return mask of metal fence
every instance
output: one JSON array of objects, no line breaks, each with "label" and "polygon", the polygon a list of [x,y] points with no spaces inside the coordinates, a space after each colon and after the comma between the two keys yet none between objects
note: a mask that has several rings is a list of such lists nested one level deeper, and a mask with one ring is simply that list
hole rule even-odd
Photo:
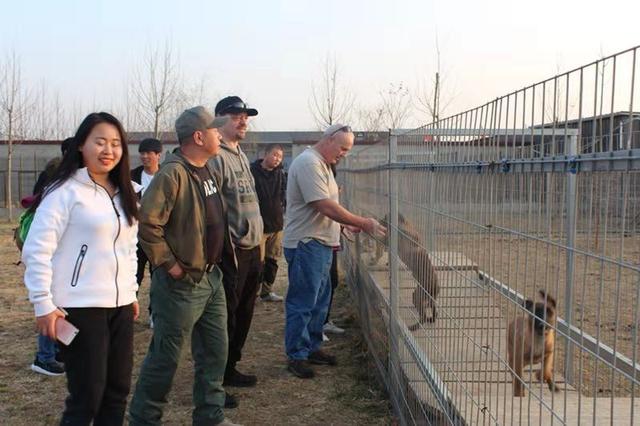
[{"label": "metal fence", "polygon": [[[412,131],[390,135],[390,139],[347,158],[340,169],[343,202],[356,213],[377,217],[388,225],[387,238],[378,242],[362,234],[353,243],[345,242],[342,258],[347,278],[358,305],[367,341],[402,424],[640,424],[640,304],[640,135],[639,120],[636,58],[639,46],[508,94],[484,105]],[[522,385],[524,397],[513,394]]]},{"label": "metal fence", "polygon": [[[14,207],[18,207],[21,199],[27,195],[31,195],[34,186],[40,173],[44,170],[46,165],[55,155],[48,154],[42,154],[35,151],[30,155],[19,154],[14,156],[12,162],[12,198],[11,202]],[[7,162],[7,158],[0,158],[0,208],[4,208],[7,204],[6,181],[8,172]],[[0,217],[4,215],[5,211],[0,211]]]}]

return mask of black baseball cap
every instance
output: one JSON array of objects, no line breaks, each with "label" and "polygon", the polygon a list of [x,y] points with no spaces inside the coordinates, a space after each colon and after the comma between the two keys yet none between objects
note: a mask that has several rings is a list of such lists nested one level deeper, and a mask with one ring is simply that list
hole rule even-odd
[{"label": "black baseball cap", "polygon": [[215,115],[220,115],[238,113],[245,113],[249,116],[254,116],[258,115],[258,111],[253,108],[248,108],[247,104],[238,96],[229,96],[224,98],[217,103],[215,107]]}]

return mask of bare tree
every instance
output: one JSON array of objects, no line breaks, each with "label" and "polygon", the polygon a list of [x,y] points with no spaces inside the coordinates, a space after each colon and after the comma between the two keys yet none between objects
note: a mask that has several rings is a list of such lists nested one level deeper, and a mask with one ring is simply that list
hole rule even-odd
[{"label": "bare tree", "polygon": [[544,117],[545,123],[550,123],[556,126],[557,124],[565,119],[566,106],[564,102],[565,98],[565,79],[560,76],[562,67],[559,61],[556,61],[556,65],[555,69],[556,77],[553,82],[545,85],[545,91],[544,95],[546,99],[552,99],[551,106],[547,101],[544,106]]},{"label": "bare tree", "polygon": [[188,99],[188,103],[187,107],[190,105],[213,105],[216,99],[220,98],[221,96],[214,93],[210,90],[212,86],[209,79],[206,74],[202,74],[198,80],[192,83],[184,90],[186,99]]},{"label": "bare tree", "polygon": [[34,113],[32,114],[33,120],[31,127],[32,131],[31,134],[35,140],[46,140],[50,138],[53,131],[51,124],[51,115],[50,106],[48,102],[48,93],[45,80],[42,79],[34,95]]},{"label": "bare tree", "polygon": [[74,99],[72,102],[72,105],[70,113],[71,130],[71,134],[74,135],[79,125],[86,114],[86,108],[78,100]]},{"label": "bare tree", "polygon": [[120,95],[116,101],[114,101],[114,114],[120,119],[123,126],[127,132],[139,130],[138,115],[137,99],[132,89],[133,83],[127,78],[122,82]]},{"label": "bare tree", "polygon": [[350,120],[355,101],[355,97],[351,91],[342,83],[340,70],[336,59],[327,55],[323,61],[321,74],[319,84],[312,84],[312,93],[309,103],[309,107],[314,119],[319,127],[323,128],[338,122],[349,122]]},{"label": "bare tree", "polygon": [[180,77],[177,62],[170,44],[166,43],[163,50],[148,50],[144,57],[143,62],[135,69],[132,89],[137,101],[137,105],[141,120],[144,125],[152,127],[155,137],[158,137],[164,122],[165,114],[174,104],[180,91],[179,87]]},{"label": "bare tree", "polygon": [[21,66],[20,61],[15,52],[11,52],[0,65],[0,110],[2,117],[3,133],[5,134],[7,143],[7,162],[5,198],[9,221],[13,220],[12,207],[12,161],[14,144],[16,140],[16,130],[20,128],[27,111],[29,95],[22,82]]},{"label": "bare tree", "polygon": [[380,91],[381,106],[383,121],[387,128],[393,129],[397,129],[402,127],[410,116],[411,110],[411,96],[409,91],[402,81],[398,84],[390,83],[387,89]]},{"label": "bare tree", "polygon": [[367,132],[374,132],[384,130],[384,112],[383,108],[379,106],[376,106],[371,108],[362,108],[357,111],[357,123],[358,129]]},{"label": "bare tree", "polygon": [[426,114],[431,123],[437,123],[442,115],[450,105],[454,98],[453,94],[444,94],[443,88],[445,85],[446,79],[443,74],[441,66],[441,55],[439,42],[436,34],[436,71],[433,78],[429,81],[424,81],[419,82],[418,95],[416,96],[417,108],[422,112]]},{"label": "bare tree", "polygon": [[72,132],[71,125],[68,114],[64,107],[60,97],[60,93],[56,90],[51,106],[52,111],[51,116],[55,122],[52,125],[53,136],[55,139],[62,140],[69,136]]},{"label": "bare tree", "polygon": [[220,97],[213,93],[210,89],[212,85],[206,75],[203,74],[196,80],[185,81],[177,91],[174,101],[168,112],[171,117],[176,117],[184,110],[194,105],[209,105],[211,108],[215,103],[215,99]]}]

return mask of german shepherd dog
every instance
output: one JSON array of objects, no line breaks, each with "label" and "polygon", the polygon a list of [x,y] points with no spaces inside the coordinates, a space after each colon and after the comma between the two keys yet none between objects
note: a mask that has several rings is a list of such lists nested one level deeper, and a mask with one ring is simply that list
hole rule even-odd
[{"label": "german shepherd dog", "polygon": [[[408,327],[411,331],[415,331],[423,324],[427,322],[431,323],[435,321],[437,317],[437,313],[435,301],[439,293],[439,287],[438,278],[434,267],[418,233],[413,226],[403,215],[399,214],[398,219],[398,226],[399,230],[398,239],[398,249],[399,257],[411,272],[418,284],[415,289],[412,295],[413,303],[419,314],[419,322]],[[376,247],[376,253],[373,263],[377,263],[381,256],[384,249],[384,244],[389,240],[387,236],[382,243],[377,242]],[[388,219],[386,215],[380,222],[388,228]],[[431,307],[431,317],[427,319],[427,309]]]},{"label": "german shepherd dog", "polygon": [[552,392],[558,391],[553,379],[553,362],[555,338],[556,310],[556,302],[554,298],[543,291],[538,290],[543,302],[534,302],[528,299],[523,303],[528,312],[526,317],[518,317],[509,324],[507,334],[507,345],[509,365],[513,371],[513,395],[519,397],[525,396],[522,376],[523,367],[543,361],[543,368],[536,373],[537,381],[545,381]]}]

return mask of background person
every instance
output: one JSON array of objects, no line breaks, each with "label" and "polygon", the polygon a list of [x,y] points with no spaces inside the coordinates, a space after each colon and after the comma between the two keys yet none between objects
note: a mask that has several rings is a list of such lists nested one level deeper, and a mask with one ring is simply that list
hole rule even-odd
[{"label": "background person", "polygon": [[262,269],[260,277],[260,300],[267,302],[280,302],[284,299],[273,291],[273,287],[278,269],[278,259],[282,254],[282,235],[286,185],[286,179],[283,172],[282,165],[284,150],[280,144],[272,144],[266,147],[264,158],[257,160],[251,164],[251,169],[255,182],[256,192],[258,197],[260,210],[264,226],[264,232],[260,244],[260,258],[262,262]]},{"label": "background person", "polygon": [[33,189],[33,194],[40,194],[45,187],[50,181],[61,162],[70,145],[74,138],[71,137],[64,140],[61,144],[61,156],[49,160],[45,166],[45,168],[39,175]]},{"label": "background person", "polygon": [[[37,344],[38,348],[34,360],[30,367],[33,372],[51,376],[56,376],[64,374],[64,363],[58,360],[58,347],[55,340],[38,333]],[[61,156],[52,159],[48,161],[44,169],[39,175],[32,192],[33,196],[31,199],[34,200],[37,195],[41,193],[53,176],[61,162],[63,157],[68,150],[70,144],[74,138],[67,138],[61,144]],[[24,205],[27,209],[31,205]]]},{"label": "background person", "polygon": [[140,196],[142,197],[155,175],[159,169],[161,156],[163,148],[160,140],[153,138],[148,138],[141,141],[138,148],[141,162],[141,165],[135,168],[131,172],[132,180],[141,186]]},{"label": "background person", "polygon": [[65,364],[69,394],[66,400],[61,424],[122,424],[130,385],[133,360],[133,320],[137,318],[139,310],[136,295],[135,269],[136,265],[135,252],[137,229],[137,198],[131,181],[125,133],[119,121],[107,112],[89,114],[80,125],[68,151],[37,204],[35,215],[23,248],[22,259],[26,266],[25,283],[29,291],[29,299],[34,305],[38,330],[45,336],[56,338],[56,321],[68,312],[67,319],[80,331],[69,346],[60,345]]},{"label": "background person", "polygon": [[[142,197],[159,168],[162,151],[162,144],[160,140],[153,138],[148,138],[141,141],[138,148],[140,159],[142,164],[131,171],[132,180],[141,186],[139,196]],[[139,287],[143,283],[145,267],[149,261],[144,251],[138,243],[137,252],[137,263],[136,280]],[[149,323],[151,328],[153,328],[153,323],[151,307],[149,304]],[[151,266],[149,263],[149,271],[151,275]]]}]

